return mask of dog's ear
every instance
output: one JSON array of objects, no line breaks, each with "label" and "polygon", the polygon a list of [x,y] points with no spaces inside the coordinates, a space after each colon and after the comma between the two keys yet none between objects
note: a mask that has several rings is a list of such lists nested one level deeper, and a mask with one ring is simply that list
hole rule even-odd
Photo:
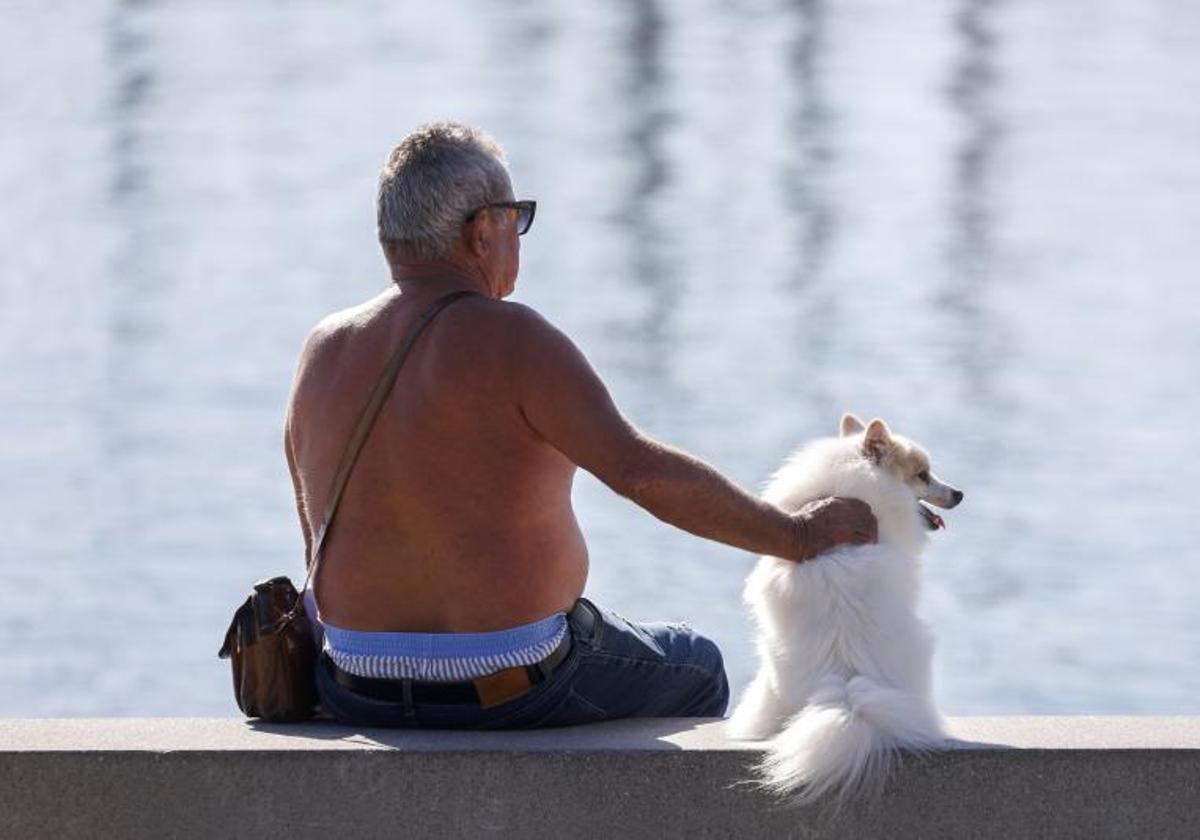
[{"label": "dog's ear", "polygon": [[842,417],[840,423],[840,436],[845,437],[862,431],[865,427],[864,423],[854,414],[847,412]]},{"label": "dog's ear", "polygon": [[880,419],[873,419],[866,428],[862,450],[865,455],[877,464],[883,460],[893,445],[890,430],[884,421]]}]

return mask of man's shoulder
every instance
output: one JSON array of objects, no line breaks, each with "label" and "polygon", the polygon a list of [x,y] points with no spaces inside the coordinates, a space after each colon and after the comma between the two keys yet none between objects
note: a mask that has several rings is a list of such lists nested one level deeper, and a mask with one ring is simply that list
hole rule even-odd
[{"label": "man's shoulder", "polygon": [[[480,297],[462,302],[460,311],[451,313],[457,321],[457,341],[476,350],[482,349],[486,358],[505,370],[513,382],[523,383],[522,387],[535,387],[553,380],[556,374],[561,375],[564,364],[576,370],[584,357],[568,336],[532,306],[511,301],[503,301]],[[483,364],[476,355],[471,363],[478,370],[496,370],[491,364]]]},{"label": "man's shoulder", "polygon": [[339,341],[349,335],[366,327],[375,317],[379,308],[379,299],[374,299],[331,313],[323,317],[309,332],[304,345],[304,354],[311,354]]},{"label": "man's shoulder", "polygon": [[565,333],[556,326],[550,319],[534,308],[525,304],[509,301],[496,302],[503,309],[499,316],[506,321],[505,327],[516,331],[525,336],[535,339],[548,340],[561,340],[566,338]]}]

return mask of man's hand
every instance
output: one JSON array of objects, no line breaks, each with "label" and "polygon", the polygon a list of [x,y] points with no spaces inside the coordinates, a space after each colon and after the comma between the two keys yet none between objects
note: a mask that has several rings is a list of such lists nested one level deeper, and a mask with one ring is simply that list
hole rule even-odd
[{"label": "man's hand", "polygon": [[792,516],[797,523],[800,537],[797,560],[808,560],[837,545],[857,545],[878,542],[878,531],[877,522],[869,506],[861,500],[841,497],[829,497],[808,503]]}]

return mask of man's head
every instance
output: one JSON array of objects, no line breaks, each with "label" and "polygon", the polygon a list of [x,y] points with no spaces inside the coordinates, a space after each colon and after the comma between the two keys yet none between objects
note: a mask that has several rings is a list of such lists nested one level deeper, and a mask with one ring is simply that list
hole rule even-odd
[{"label": "man's head", "polygon": [[420,127],[404,139],[391,154],[380,175],[377,205],[378,236],[394,275],[399,266],[447,262],[478,272],[498,297],[511,293],[520,263],[516,209],[487,207],[514,200],[503,152],[492,138],[476,128],[453,122],[435,122]]}]

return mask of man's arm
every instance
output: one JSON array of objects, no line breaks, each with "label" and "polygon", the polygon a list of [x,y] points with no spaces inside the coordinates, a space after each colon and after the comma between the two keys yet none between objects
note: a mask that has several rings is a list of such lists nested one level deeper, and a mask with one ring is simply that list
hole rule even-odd
[{"label": "man's arm", "polygon": [[807,559],[835,544],[875,541],[875,521],[867,505],[856,500],[838,500],[809,507],[793,515],[748,493],[698,458],[644,436],[617,409],[604,385],[582,354],[566,336],[528,309],[520,312],[519,399],[522,412],[532,429],[572,461],[658,518],[691,533],[752,552],[796,560]]}]

